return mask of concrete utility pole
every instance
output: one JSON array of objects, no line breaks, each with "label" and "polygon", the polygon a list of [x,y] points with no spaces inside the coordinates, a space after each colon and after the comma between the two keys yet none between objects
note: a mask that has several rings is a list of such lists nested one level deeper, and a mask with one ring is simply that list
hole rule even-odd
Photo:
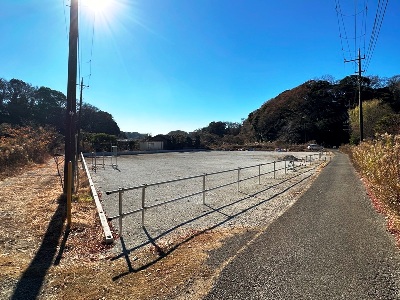
[{"label": "concrete utility pole", "polygon": [[[67,100],[66,119],[65,123],[66,127],[65,136],[65,151],[64,174],[64,193],[66,193],[68,188],[68,162],[72,161],[73,175],[75,172],[75,165],[76,145],[75,141],[76,125],[76,89],[77,71],[78,27],[78,0],[71,0],[70,13],[69,49],[68,66]],[[74,183],[73,185],[74,175],[72,181],[71,189],[74,190]]]},{"label": "concrete utility pole", "polygon": [[362,56],[361,58],[360,49],[358,49],[358,58],[353,60],[346,60],[343,62],[353,62],[358,61],[358,79],[359,99],[359,113],[360,133],[360,142],[363,141],[363,114],[362,109],[361,90],[361,75],[363,71],[362,72],[361,64],[361,60],[364,59],[365,59],[365,54],[363,58]]}]

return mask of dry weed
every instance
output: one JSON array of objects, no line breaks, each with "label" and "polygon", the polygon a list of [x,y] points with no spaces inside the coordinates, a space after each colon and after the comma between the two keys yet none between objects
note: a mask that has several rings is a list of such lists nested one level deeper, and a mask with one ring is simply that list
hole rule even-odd
[{"label": "dry weed", "polygon": [[400,136],[396,136],[385,134],[380,136],[375,140],[361,143],[359,146],[355,146],[350,149],[351,153],[351,157],[357,169],[362,175],[369,194],[376,209],[381,213],[386,215],[388,222],[388,230],[395,235],[400,248],[400,186],[399,182],[400,176],[400,167],[399,163],[400,157]]},{"label": "dry weed", "polygon": [[[218,247],[223,239],[235,233],[231,231],[215,231],[196,235],[198,232],[184,232],[175,239],[161,241],[155,246],[145,248],[134,256],[129,258],[132,270],[130,270],[125,257],[117,259],[106,249],[110,247],[103,244],[103,233],[98,221],[94,202],[89,200],[87,187],[81,182],[79,192],[72,205],[72,223],[68,234],[66,230],[65,215],[62,209],[65,199],[62,195],[60,183],[54,161],[49,159],[45,164],[38,165],[33,169],[28,170],[17,177],[12,177],[0,182],[1,214],[3,222],[0,223],[0,266],[2,270],[0,277],[2,288],[0,298],[9,298],[28,271],[35,276],[45,276],[38,299],[169,299],[177,296],[197,279],[208,278],[200,283],[208,281],[212,272],[206,265],[207,251]],[[32,264],[52,240],[56,242],[50,268],[44,268],[39,264],[33,268]],[[197,286],[190,291],[202,294],[201,290],[208,286]],[[161,253],[168,253],[166,257]]]}]

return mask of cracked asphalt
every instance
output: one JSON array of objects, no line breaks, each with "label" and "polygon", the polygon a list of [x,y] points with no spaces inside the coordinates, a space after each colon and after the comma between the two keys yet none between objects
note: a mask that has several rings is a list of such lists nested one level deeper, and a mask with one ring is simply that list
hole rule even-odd
[{"label": "cracked asphalt", "polygon": [[[400,299],[400,251],[396,248],[394,239],[386,230],[384,218],[375,211],[363,185],[348,159],[347,155],[337,152],[332,162],[325,167],[312,185],[293,206],[262,232],[247,243],[233,258],[221,272],[212,289],[204,299],[378,299]],[[213,260],[230,250],[222,248],[210,254]],[[233,248],[231,243],[224,246]]]}]

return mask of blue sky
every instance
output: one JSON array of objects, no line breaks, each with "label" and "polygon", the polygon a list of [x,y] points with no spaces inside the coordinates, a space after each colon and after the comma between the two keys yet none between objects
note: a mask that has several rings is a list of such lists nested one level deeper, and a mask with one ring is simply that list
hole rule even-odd
[{"label": "blue sky", "polygon": [[[354,73],[356,65],[342,61],[355,58],[355,48],[360,47],[362,56],[367,53],[378,1],[321,0],[111,0],[108,7],[95,13],[85,0],[80,0],[80,54],[79,75],[89,87],[83,90],[84,101],[112,114],[122,130],[156,134],[177,130],[191,131],[206,126],[212,121],[227,121],[238,122],[271,98],[306,81],[330,74],[337,80]],[[0,77],[9,80],[15,77],[38,87],[45,86],[66,93],[68,48],[69,0],[2,0],[0,14]],[[386,78],[400,73],[399,2],[390,1],[387,7],[376,45],[365,75],[378,75]],[[343,16],[338,21],[336,9],[339,3]],[[349,40],[339,39],[339,33],[345,31]],[[369,13],[364,17],[365,2]]]}]

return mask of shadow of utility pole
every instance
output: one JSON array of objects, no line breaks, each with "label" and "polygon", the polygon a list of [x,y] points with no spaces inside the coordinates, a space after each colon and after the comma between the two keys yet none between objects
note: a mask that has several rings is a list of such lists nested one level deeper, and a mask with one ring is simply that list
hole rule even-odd
[{"label": "shadow of utility pole", "polygon": [[[57,247],[63,230],[63,225],[66,218],[66,199],[62,194],[58,199],[58,206],[49,224],[41,245],[40,246],[35,256],[28,267],[23,274],[17,284],[11,299],[15,300],[24,299],[36,299],[39,294],[48,270],[51,266],[55,255],[57,251]],[[57,259],[61,258],[63,249],[65,247],[61,247]],[[63,241],[67,239],[68,235],[68,231],[67,229]],[[61,246],[65,246],[65,242]]]}]

